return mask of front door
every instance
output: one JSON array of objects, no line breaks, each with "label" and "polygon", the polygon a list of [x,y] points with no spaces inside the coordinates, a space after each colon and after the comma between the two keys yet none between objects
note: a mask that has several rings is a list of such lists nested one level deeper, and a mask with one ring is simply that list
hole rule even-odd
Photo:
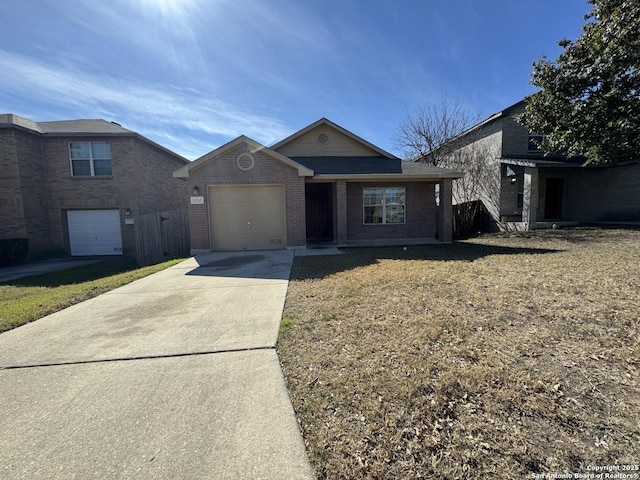
[{"label": "front door", "polygon": [[314,242],[328,242],[333,241],[333,214],[332,187],[332,183],[311,183],[306,185],[306,193],[305,197],[306,209],[306,236],[308,241]]},{"label": "front door", "polygon": [[563,179],[564,178],[546,178],[545,201],[545,207],[544,211],[545,219],[551,220],[552,219],[560,219],[562,215]]}]

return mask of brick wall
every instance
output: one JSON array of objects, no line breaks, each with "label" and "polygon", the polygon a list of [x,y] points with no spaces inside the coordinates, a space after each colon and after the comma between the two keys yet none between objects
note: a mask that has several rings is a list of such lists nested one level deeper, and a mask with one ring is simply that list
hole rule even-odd
[{"label": "brick wall", "polygon": [[[44,142],[44,157],[46,165],[46,182],[48,194],[49,219],[53,249],[68,252],[68,229],[66,221],[66,211],[74,209],[120,209],[122,218],[124,209],[129,208],[134,212],[137,206],[136,190],[137,176],[135,157],[135,139],[131,137],[82,137],[81,139],[65,138],[46,138]],[[96,142],[109,142],[111,147],[112,177],[72,177],[69,158],[69,141]],[[135,240],[134,227],[121,221],[121,226],[123,237],[123,255],[135,255]]]},{"label": "brick wall", "polygon": [[[435,183],[418,182],[402,183],[347,183],[347,241],[358,240],[392,239],[407,238],[434,238],[436,229]],[[364,187],[406,187],[406,195],[405,224],[388,224],[364,225],[363,220],[363,191]]]},{"label": "brick wall", "polygon": [[16,130],[0,129],[0,239],[15,238],[27,238],[19,171],[17,156],[17,147]]},{"label": "brick wall", "polygon": [[235,162],[239,154],[246,153],[251,153],[247,145],[243,143],[213,159],[201,167],[191,170],[190,177],[187,182],[187,196],[196,185],[200,188],[200,195],[205,197],[205,205],[189,205],[189,213],[191,233],[191,250],[210,250],[209,211],[207,193],[207,186],[214,185],[249,184],[285,184],[285,204],[286,242],[289,247],[306,245],[305,203],[304,199],[305,191],[305,184],[304,177],[299,177],[297,170],[261,152],[252,153],[255,160],[255,166],[249,171],[240,170]]},{"label": "brick wall", "polygon": [[45,165],[43,155],[43,146],[41,138],[17,129],[16,133],[17,145],[17,152],[19,161],[20,181],[23,203],[26,234],[29,239],[29,250],[31,258],[36,258],[44,256],[51,250],[51,240],[49,224],[47,190],[43,188],[45,177]]},{"label": "brick wall", "polygon": [[139,215],[187,207],[189,203],[187,184],[186,180],[172,177],[173,171],[183,166],[185,163],[175,156],[146,142],[136,139],[135,166],[137,173],[136,177],[135,190],[137,197],[136,211],[132,212]]},{"label": "brick wall", "polygon": [[538,207],[538,220],[542,220],[544,216],[546,179],[552,177],[559,177],[564,178],[563,191],[563,219],[581,222],[608,221],[640,221],[640,165],[636,164],[604,168],[556,169],[541,169],[539,176],[540,196]]}]

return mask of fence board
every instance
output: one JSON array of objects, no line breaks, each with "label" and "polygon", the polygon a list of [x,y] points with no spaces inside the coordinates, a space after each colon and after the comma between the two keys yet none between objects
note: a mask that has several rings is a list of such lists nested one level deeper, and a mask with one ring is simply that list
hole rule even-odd
[{"label": "fence board", "polygon": [[137,263],[141,266],[151,265],[175,258],[180,258],[189,256],[190,243],[189,238],[189,231],[188,214],[186,208],[137,216],[135,222]]}]

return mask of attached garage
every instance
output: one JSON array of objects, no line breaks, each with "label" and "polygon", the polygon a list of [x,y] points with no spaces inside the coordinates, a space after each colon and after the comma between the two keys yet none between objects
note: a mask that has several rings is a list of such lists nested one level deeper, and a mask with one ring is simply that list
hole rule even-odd
[{"label": "attached garage", "polygon": [[284,185],[270,184],[266,185],[216,185],[208,187],[209,209],[212,246],[212,250],[240,250],[281,249],[286,247],[285,212],[285,192]]},{"label": "attached garage", "polygon": [[122,255],[122,236],[119,210],[68,210],[67,216],[71,256],[112,255]]}]

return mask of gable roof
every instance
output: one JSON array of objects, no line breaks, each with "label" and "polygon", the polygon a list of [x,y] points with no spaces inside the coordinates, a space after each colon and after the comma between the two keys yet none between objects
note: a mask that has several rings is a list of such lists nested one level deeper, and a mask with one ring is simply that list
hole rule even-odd
[{"label": "gable roof", "polygon": [[173,172],[173,176],[179,178],[189,178],[190,171],[198,168],[208,163],[220,155],[234,148],[243,143],[247,145],[251,153],[261,152],[297,170],[299,176],[314,176],[314,171],[299,163],[271,149],[248,137],[241,135],[235,139],[208,153]]},{"label": "gable roof", "polygon": [[0,114],[0,128],[16,128],[46,137],[80,137],[103,136],[122,136],[135,137],[175,157],[185,164],[189,162],[186,158],[151,140],[136,132],[127,129],[115,122],[111,122],[101,119],[85,119],[43,122],[36,122],[15,114]]},{"label": "gable roof", "polygon": [[514,104],[492,115],[467,129],[451,140],[452,141],[465,136],[476,130],[477,130],[497,120],[510,115],[513,111],[521,108],[525,104],[525,100],[520,100]]},{"label": "gable roof", "polygon": [[381,156],[388,158],[396,159],[397,157],[390,153],[389,153],[367,141],[329,120],[323,117],[317,121],[298,131],[270,147],[271,150],[277,150],[285,145],[290,143],[313,129],[323,125],[330,127],[336,130],[355,141],[363,145],[377,153]]}]

